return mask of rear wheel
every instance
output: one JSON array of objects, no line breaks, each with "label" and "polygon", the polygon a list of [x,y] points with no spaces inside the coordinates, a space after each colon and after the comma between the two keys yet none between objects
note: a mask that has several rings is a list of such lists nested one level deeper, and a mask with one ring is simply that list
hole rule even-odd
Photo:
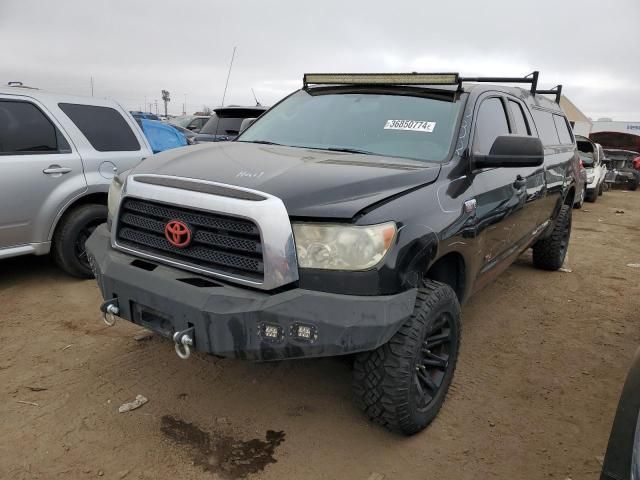
[{"label": "rear wheel", "polygon": [[591,191],[587,191],[586,196],[586,201],[590,202],[591,203],[595,203],[597,199],[598,195],[597,187]]},{"label": "rear wheel", "polygon": [[456,294],[448,285],[425,279],[418,293],[412,316],[386,344],[373,351],[360,354],[355,359],[353,388],[356,403],[371,420],[391,430],[410,435],[421,431],[435,418],[443,403],[454,373],[458,354],[461,331],[460,324],[460,308]]},{"label": "rear wheel", "polygon": [[598,196],[602,196],[604,191],[604,185],[603,187],[604,182],[601,182],[598,189]]},{"label": "rear wheel", "polygon": [[557,270],[562,267],[567,251],[571,232],[572,212],[568,205],[563,205],[556,219],[552,233],[548,236],[537,241],[533,246],[533,263],[535,267],[547,270]]},{"label": "rear wheel", "polygon": [[70,275],[80,278],[94,278],[88,260],[85,247],[86,241],[97,226],[105,222],[107,218],[107,206],[95,204],[88,204],[80,206],[65,214],[57,228],[53,240],[53,257],[58,266]]}]

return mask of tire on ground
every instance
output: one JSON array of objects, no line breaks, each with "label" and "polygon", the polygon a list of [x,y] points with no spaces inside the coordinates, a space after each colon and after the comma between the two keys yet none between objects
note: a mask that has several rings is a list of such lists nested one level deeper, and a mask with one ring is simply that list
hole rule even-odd
[{"label": "tire on ground", "polygon": [[[388,342],[375,350],[359,354],[354,363],[353,391],[356,404],[373,421],[393,431],[409,435],[417,433],[423,429],[435,418],[443,403],[454,373],[458,354],[461,330],[460,321],[460,307],[456,294],[451,287],[442,283],[425,279],[418,291],[415,307],[410,318]],[[427,334],[442,315],[449,319],[450,333],[449,352],[446,365],[442,367],[443,374],[439,388],[425,407],[419,408],[417,397],[418,388],[415,384],[415,378]]]},{"label": "tire on ground", "polygon": [[555,271],[562,267],[566,254],[571,231],[572,209],[567,205],[563,205],[556,219],[553,230],[550,235],[537,241],[533,246],[533,263],[535,267],[542,269]]},{"label": "tire on ground", "polygon": [[76,248],[76,244],[86,228],[95,228],[98,224],[106,222],[107,216],[107,208],[105,205],[93,204],[85,204],[77,207],[66,213],[57,226],[53,239],[52,246],[52,256],[57,265],[66,272],[71,275],[80,278],[93,278],[93,274],[88,266],[80,259]]}]

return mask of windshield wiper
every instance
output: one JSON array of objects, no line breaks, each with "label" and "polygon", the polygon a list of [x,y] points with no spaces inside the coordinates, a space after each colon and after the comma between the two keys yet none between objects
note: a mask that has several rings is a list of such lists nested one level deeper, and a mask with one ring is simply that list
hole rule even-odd
[{"label": "windshield wiper", "polygon": [[254,140],[250,141],[246,140],[239,140],[239,142],[253,143],[258,144],[268,145],[283,146],[287,146],[282,144],[265,140]]},{"label": "windshield wiper", "polygon": [[338,152],[352,153],[356,154],[375,155],[380,155],[374,152],[363,150],[353,148],[343,147],[310,147],[306,146],[302,148],[306,148],[320,150],[324,150]]}]

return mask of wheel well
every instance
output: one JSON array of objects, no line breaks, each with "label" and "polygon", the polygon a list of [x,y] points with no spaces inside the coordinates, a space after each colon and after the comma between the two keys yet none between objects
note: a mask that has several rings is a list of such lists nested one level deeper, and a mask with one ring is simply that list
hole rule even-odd
[{"label": "wheel well", "polygon": [[571,187],[567,193],[564,203],[566,205],[573,206],[575,197],[575,188]]},{"label": "wheel well", "polygon": [[51,233],[53,235],[61,223],[61,220],[76,208],[79,206],[89,204],[95,204],[106,205],[107,203],[108,194],[105,192],[98,192],[89,194],[79,198],[67,207],[63,213],[58,219]]},{"label": "wheel well", "polygon": [[425,275],[426,278],[444,283],[450,286],[456,294],[460,303],[463,300],[466,286],[465,283],[465,264],[463,256],[456,252],[452,252],[445,255],[439,259],[430,267]]}]

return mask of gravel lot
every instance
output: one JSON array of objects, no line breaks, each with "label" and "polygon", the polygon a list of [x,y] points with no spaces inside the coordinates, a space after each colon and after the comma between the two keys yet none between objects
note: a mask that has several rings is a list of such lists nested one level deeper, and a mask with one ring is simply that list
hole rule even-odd
[{"label": "gravel lot", "polygon": [[[0,262],[0,414],[0,478],[31,479],[107,478],[150,479],[162,478],[371,479],[597,478],[621,386],[633,353],[640,342],[640,269],[626,266],[640,261],[640,192],[611,191],[574,214],[574,227],[567,265],[571,273],[533,270],[528,253],[464,307],[462,352],[448,400],[435,422],[425,432],[406,439],[369,424],[350,402],[350,365],[341,359],[254,364],[197,355],[186,362],[177,358],[170,342],[157,338],[133,339],[142,330],[124,321],[107,328],[98,316],[99,294],[93,281],[72,280],[54,268],[47,258],[19,258]],[[119,405],[143,393],[150,401],[133,412],[118,414]]]}]

